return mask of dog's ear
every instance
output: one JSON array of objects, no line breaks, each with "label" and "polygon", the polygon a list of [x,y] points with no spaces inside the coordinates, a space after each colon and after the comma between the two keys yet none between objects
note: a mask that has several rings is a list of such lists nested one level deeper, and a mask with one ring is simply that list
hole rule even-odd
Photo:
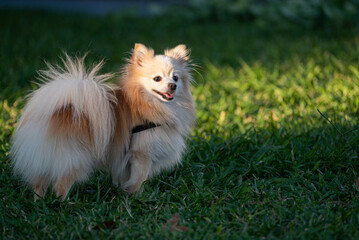
[{"label": "dog's ear", "polygon": [[148,48],[144,45],[139,43],[136,43],[134,47],[132,57],[131,56],[132,63],[133,63],[141,67],[143,66],[144,60],[145,58],[149,56],[153,56],[154,55],[154,51],[153,50]]},{"label": "dog's ear", "polygon": [[186,62],[189,60],[190,54],[190,50],[186,48],[187,47],[183,44],[181,44],[174,47],[175,48],[165,50],[165,55],[173,58],[178,60],[182,62]]}]

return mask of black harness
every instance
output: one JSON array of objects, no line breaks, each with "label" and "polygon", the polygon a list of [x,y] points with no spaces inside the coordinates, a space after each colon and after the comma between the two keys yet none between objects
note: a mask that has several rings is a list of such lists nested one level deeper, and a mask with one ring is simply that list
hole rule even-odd
[{"label": "black harness", "polygon": [[133,128],[132,129],[131,133],[132,135],[136,133],[140,132],[153,128],[161,126],[160,124],[156,124],[152,122],[146,122],[146,123],[142,125],[138,125]]},{"label": "black harness", "polygon": [[132,128],[131,133],[129,147],[128,149],[125,150],[125,153],[129,151],[129,148],[131,148],[132,143],[133,139],[133,135],[136,133],[140,132],[153,128],[161,126],[161,124],[156,124],[152,122],[147,122],[147,120],[144,124],[140,125],[138,125]]}]

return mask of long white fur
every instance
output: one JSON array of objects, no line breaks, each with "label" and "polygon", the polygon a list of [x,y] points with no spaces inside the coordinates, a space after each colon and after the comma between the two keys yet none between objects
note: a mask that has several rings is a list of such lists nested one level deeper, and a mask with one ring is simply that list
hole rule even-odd
[{"label": "long white fur", "polygon": [[[77,181],[84,180],[92,169],[105,154],[114,129],[114,117],[111,102],[115,100],[110,87],[103,82],[110,78],[112,74],[97,75],[98,70],[102,67],[102,62],[97,65],[90,71],[86,70],[83,58],[72,59],[65,54],[64,67],[48,65],[49,70],[40,72],[43,82],[40,88],[32,93],[22,115],[13,138],[12,155],[15,172],[22,176],[24,180],[31,184],[39,178],[51,182],[55,181],[74,170],[80,170]],[[90,148],[80,139],[74,138],[70,139],[50,138],[47,133],[50,121],[55,112],[71,104],[74,119],[80,116],[86,116],[89,121],[94,147]]]}]

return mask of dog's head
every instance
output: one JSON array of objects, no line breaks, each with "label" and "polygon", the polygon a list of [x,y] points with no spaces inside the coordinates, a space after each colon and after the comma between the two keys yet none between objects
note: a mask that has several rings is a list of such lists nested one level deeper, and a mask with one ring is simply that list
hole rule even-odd
[{"label": "dog's head", "polygon": [[179,45],[171,49],[165,50],[164,55],[155,55],[153,50],[141,44],[136,44],[133,50],[132,58],[129,61],[130,67],[128,70],[128,77],[130,77],[133,84],[142,89],[142,94],[146,94],[146,99],[153,97],[163,102],[174,102],[176,98],[185,97],[190,93],[189,87],[191,79],[188,68],[189,52],[185,45]]}]

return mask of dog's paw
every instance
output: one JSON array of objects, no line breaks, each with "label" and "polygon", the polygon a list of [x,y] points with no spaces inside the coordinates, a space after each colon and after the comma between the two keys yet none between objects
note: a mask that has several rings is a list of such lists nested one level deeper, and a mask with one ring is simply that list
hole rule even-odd
[{"label": "dog's paw", "polygon": [[142,182],[139,182],[131,185],[127,184],[128,182],[124,184],[123,189],[125,192],[131,196],[135,195],[136,193],[140,191],[142,184]]}]

